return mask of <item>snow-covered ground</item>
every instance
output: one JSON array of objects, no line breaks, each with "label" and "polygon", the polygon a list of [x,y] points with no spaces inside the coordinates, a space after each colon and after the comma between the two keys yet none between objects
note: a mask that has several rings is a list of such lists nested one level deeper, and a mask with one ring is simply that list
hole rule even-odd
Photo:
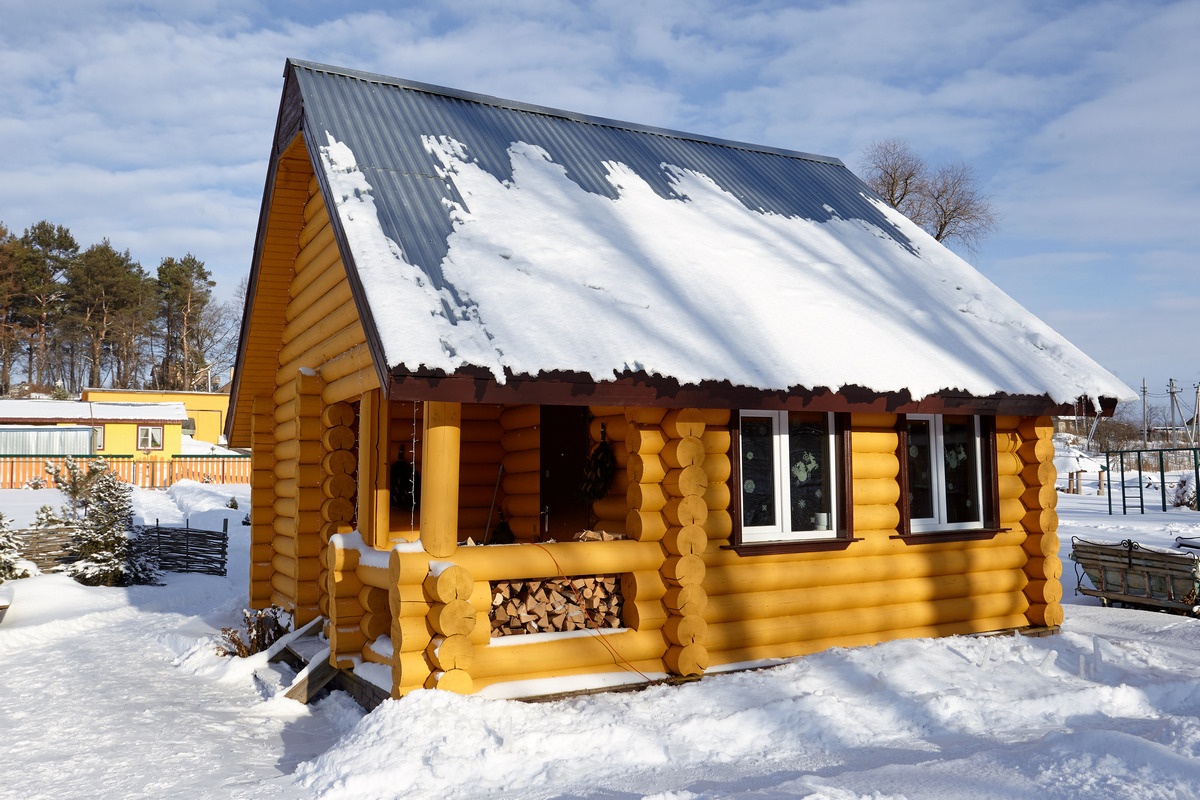
[{"label": "snow-covered ground", "polygon": [[[142,516],[216,528],[228,516],[233,543],[229,578],[168,574],[165,587],[87,588],[54,574],[9,582],[15,601],[0,626],[0,798],[554,798],[689,800],[724,798],[1194,798],[1200,795],[1200,620],[1151,612],[1101,608],[1090,598],[1073,596],[1073,563],[1066,560],[1071,536],[1171,546],[1177,535],[1200,535],[1200,513],[1180,510],[1110,518],[1104,497],[1063,495],[1060,501],[1067,611],[1062,633],[1049,637],[967,637],[893,642],[866,648],[827,651],[761,671],[707,677],[699,683],[531,704],[422,691],[365,715],[341,692],[307,707],[273,695],[285,676],[259,658],[219,659],[212,644],[221,626],[238,624],[245,603],[248,543],[241,512],[224,508],[231,495],[247,508],[247,489],[189,484],[166,492],[140,491],[134,499]],[[0,491],[0,510],[22,522],[54,495],[47,491]]]}]

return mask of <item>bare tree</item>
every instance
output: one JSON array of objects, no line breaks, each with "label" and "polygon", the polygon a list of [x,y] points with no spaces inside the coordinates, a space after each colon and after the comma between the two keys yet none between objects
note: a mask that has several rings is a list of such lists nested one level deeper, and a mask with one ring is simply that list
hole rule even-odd
[{"label": "bare tree", "polygon": [[930,169],[924,160],[903,139],[890,139],[876,142],[869,146],[864,156],[863,179],[883,199],[929,233],[938,241],[961,244],[969,251],[974,251],[995,228],[997,217],[990,200],[978,187],[974,170],[963,162],[957,162]]}]

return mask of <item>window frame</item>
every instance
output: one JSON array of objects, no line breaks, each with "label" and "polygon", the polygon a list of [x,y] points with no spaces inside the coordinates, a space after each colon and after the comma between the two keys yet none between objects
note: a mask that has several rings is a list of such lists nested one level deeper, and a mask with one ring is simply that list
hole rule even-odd
[{"label": "window frame", "polygon": [[[142,451],[149,450],[160,451],[164,449],[164,426],[158,425],[137,425],[137,450]],[[147,447],[143,445],[143,431],[148,433],[150,439],[150,443]],[[153,431],[157,431],[158,441],[157,447],[154,444]]]},{"label": "window frame", "polygon": [[[1002,531],[999,521],[998,482],[996,464],[996,426],[994,417],[975,414],[938,414],[901,414],[897,420],[900,493],[899,507],[901,520],[899,535],[903,537],[942,539],[988,537]],[[975,443],[975,472],[976,488],[975,499],[980,508],[980,520],[954,523],[946,521],[946,489],[943,469],[944,455],[944,416],[966,416],[973,420]],[[909,472],[909,423],[913,420],[929,421],[931,437],[930,452],[941,457],[933,460],[938,475],[934,517],[913,518],[910,498],[911,476]]]},{"label": "window frame", "polygon": [[105,425],[94,425],[92,428],[92,443],[93,453],[104,451],[105,445]]},{"label": "window frame", "polygon": [[[820,412],[826,420],[829,485],[829,525],[825,530],[790,531],[790,502],[778,488],[781,479],[786,483],[788,436],[786,428],[789,410],[735,409],[733,413],[731,457],[731,500],[730,509],[733,525],[730,548],[742,554],[768,554],[814,550],[841,549],[849,543],[848,532],[852,530],[852,507],[849,501],[849,480],[850,458],[848,414]],[[742,446],[742,420],[746,418],[772,418],[772,434],[775,465],[777,524],[770,530],[751,530],[748,537],[743,519]]]}]

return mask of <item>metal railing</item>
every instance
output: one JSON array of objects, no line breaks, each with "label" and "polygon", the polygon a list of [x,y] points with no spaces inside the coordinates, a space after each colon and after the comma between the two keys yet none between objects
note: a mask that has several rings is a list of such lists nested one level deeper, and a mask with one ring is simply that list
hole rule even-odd
[{"label": "metal railing", "polygon": [[[1168,510],[1166,471],[1192,471],[1196,485],[1200,486],[1200,448],[1165,448],[1112,451],[1106,451],[1106,470],[1105,477],[1108,495],[1109,514],[1114,514],[1113,488],[1112,484],[1114,472],[1119,474],[1118,483],[1121,493],[1121,514],[1128,514],[1132,509],[1144,514],[1146,505],[1145,493],[1147,488],[1146,474],[1157,474],[1161,511]],[[1136,487],[1129,487],[1127,476],[1133,474],[1137,476]],[[1131,508],[1132,503],[1136,504],[1136,508]]]}]

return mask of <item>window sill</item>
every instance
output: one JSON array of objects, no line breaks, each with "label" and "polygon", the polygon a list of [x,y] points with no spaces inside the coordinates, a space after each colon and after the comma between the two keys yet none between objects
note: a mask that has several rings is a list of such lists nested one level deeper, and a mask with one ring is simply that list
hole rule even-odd
[{"label": "window sill", "polygon": [[820,552],[844,550],[853,542],[863,541],[863,538],[830,538],[807,540],[734,544],[722,546],[723,550],[732,550],[741,556],[759,556],[808,552]]},{"label": "window sill", "polygon": [[917,544],[985,540],[993,538],[998,534],[1012,530],[1008,528],[985,528],[981,529],[947,530],[939,530],[923,531],[892,535],[891,539],[904,541],[910,544]]}]

